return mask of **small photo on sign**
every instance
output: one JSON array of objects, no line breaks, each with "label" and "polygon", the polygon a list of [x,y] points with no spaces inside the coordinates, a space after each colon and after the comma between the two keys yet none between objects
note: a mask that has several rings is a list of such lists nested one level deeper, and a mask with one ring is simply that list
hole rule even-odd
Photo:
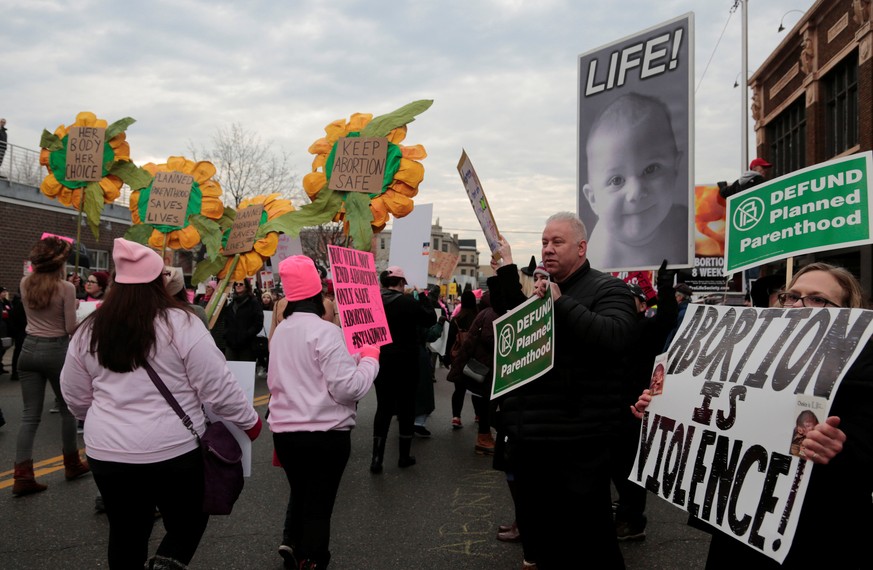
[{"label": "small photo on sign", "polygon": [[251,250],[255,240],[263,211],[263,204],[257,204],[242,209],[238,211],[224,250],[225,255],[230,255],[238,253],[245,253]]},{"label": "small photo on sign", "polygon": [[77,126],[68,129],[65,177],[67,181],[80,181],[89,182],[100,181],[103,176],[103,156],[105,133],[105,128]]},{"label": "small photo on sign", "polygon": [[330,176],[329,189],[337,191],[350,191],[370,193],[378,193],[382,190],[386,164],[388,145],[387,139],[383,137],[344,137],[337,141],[334,159]]},{"label": "small photo on sign", "polygon": [[656,357],[649,388],[652,396],[654,396],[662,394],[664,389],[667,354],[667,352]]},{"label": "small photo on sign", "polygon": [[156,225],[164,225],[174,227],[180,227],[184,226],[191,189],[194,180],[193,176],[174,171],[169,172],[156,172],[150,193],[146,215],[146,223]]},{"label": "small photo on sign", "polygon": [[826,411],[827,399],[804,395],[799,395],[797,399],[796,410],[796,418],[789,450],[790,454],[795,456],[802,457],[801,452],[803,441],[809,432],[824,419]]}]

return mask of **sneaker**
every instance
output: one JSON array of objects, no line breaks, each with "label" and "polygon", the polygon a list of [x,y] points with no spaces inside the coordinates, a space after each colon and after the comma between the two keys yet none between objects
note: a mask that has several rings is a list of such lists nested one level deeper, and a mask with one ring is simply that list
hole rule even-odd
[{"label": "sneaker", "polygon": [[80,420],[77,423],[77,434],[81,434],[80,435],[84,434],[84,421]]},{"label": "sneaker", "polygon": [[414,432],[417,436],[425,438],[429,438],[432,434],[425,426],[421,425],[414,425]]},{"label": "sneaker", "polygon": [[617,540],[622,541],[641,541],[645,540],[646,535],[644,526],[635,526],[623,521],[620,521],[615,524]]},{"label": "sneaker", "polygon": [[463,426],[462,422],[460,417],[453,417],[451,421],[452,429],[454,430],[458,430],[462,428]]},{"label": "sneaker", "polygon": [[523,563],[522,570],[537,570],[537,564],[534,562],[530,562],[526,560],[523,559]]}]

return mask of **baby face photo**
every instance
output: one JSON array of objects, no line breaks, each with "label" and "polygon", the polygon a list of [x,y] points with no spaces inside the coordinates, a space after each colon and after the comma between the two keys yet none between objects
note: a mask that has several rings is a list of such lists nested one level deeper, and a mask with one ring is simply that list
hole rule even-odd
[{"label": "baby face photo", "polygon": [[[688,16],[579,56],[580,87],[578,174],[578,212],[588,231],[587,256],[594,268],[605,271],[625,271],[657,269],[664,258],[669,260],[670,267],[689,267],[693,265],[693,165],[692,108],[690,65],[691,40]],[[636,62],[631,55],[650,48],[656,54],[669,47],[676,56],[668,61]],[[634,68],[615,71],[616,52],[619,58],[630,57]]]}]

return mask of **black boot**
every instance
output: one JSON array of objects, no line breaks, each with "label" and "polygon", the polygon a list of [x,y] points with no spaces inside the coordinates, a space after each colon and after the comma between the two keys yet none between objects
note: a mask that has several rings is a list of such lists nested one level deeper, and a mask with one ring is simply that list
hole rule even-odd
[{"label": "black boot", "polygon": [[373,447],[371,464],[369,469],[371,473],[376,474],[381,473],[383,469],[383,461],[386,442],[386,437],[373,436]]},{"label": "black boot", "polygon": [[405,468],[416,464],[416,461],[415,457],[410,455],[412,440],[411,436],[408,437],[400,436],[399,443],[400,456],[398,462],[398,467]]}]

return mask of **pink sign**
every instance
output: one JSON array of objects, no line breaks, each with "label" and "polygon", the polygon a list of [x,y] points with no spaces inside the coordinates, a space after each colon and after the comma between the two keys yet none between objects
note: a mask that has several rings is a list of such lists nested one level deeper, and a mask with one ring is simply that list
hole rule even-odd
[{"label": "pink sign", "polygon": [[328,250],[332,273],[335,297],[340,315],[340,321],[347,346],[351,354],[357,353],[365,345],[381,346],[392,342],[381,298],[380,288],[376,274],[373,254],[356,250],[329,245]]}]

